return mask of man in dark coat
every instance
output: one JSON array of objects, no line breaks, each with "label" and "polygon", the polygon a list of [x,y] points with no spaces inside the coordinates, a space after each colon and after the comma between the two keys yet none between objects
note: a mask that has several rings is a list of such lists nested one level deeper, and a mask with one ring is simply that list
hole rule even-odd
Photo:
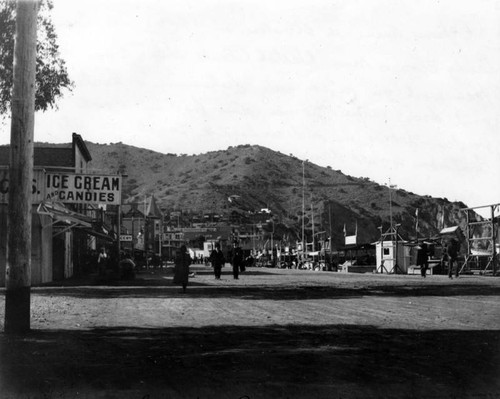
[{"label": "man in dark coat", "polygon": [[215,247],[215,249],[211,252],[210,256],[210,260],[211,264],[214,269],[214,274],[216,279],[220,279],[221,275],[221,270],[225,263],[225,259],[223,254],[220,248],[220,244],[216,242]]},{"label": "man in dark coat", "polygon": [[455,277],[458,278],[459,276],[459,267],[457,257],[458,259],[458,254],[460,247],[460,245],[457,239],[453,238],[449,241],[449,242],[447,246],[448,264],[449,268],[448,272],[448,276],[451,280],[452,279],[453,269],[454,263],[456,266],[455,273]]},{"label": "man in dark coat", "polygon": [[192,261],[190,256],[185,245],[182,245],[179,250],[174,262],[174,274],[173,283],[176,284],[182,285],[183,291],[185,293],[188,284],[189,272],[189,267]]},{"label": "man in dark coat", "polygon": [[427,243],[423,242],[419,245],[417,252],[417,260],[416,264],[420,267],[421,275],[421,276],[425,278],[426,276],[426,272],[428,268],[428,248]]},{"label": "man in dark coat", "polygon": [[238,245],[239,244],[235,241],[233,245],[232,258],[231,262],[233,269],[233,275],[234,279],[238,279],[239,277],[239,270],[243,271],[244,267],[243,263],[244,261],[242,248]]}]

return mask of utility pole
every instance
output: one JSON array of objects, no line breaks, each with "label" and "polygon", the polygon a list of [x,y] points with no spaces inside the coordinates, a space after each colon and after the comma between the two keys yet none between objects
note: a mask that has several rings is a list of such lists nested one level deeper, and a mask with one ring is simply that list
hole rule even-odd
[{"label": "utility pole", "polygon": [[312,252],[315,252],[315,235],[314,222],[315,224],[314,217],[313,198],[311,192],[311,208],[312,226]]},{"label": "utility pole", "polygon": [[120,202],[118,206],[117,207],[117,251],[117,259],[119,265],[121,258],[121,226],[122,222],[121,215],[121,199],[120,197]]},{"label": "utility pole", "polygon": [[304,239],[305,233],[305,163],[307,160],[302,162],[302,244],[301,242],[302,248],[302,261],[306,260],[305,259],[305,249],[304,245],[305,245]]},{"label": "utility pole", "polygon": [[13,87],[11,102],[12,115],[11,124],[8,218],[5,308],[5,333],[24,333],[30,331],[30,302],[31,268],[32,185],[33,176],[35,88],[36,56],[36,31],[37,25],[38,1],[18,0],[16,10],[16,30],[14,54]]},{"label": "utility pole", "polygon": [[390,227],[392,230],[393,226],[392,211],[392,190],[393,186],[390,183],[390,179],[389,182],[389,200],[390,218]]},{"label": "utility pole", "polygon": [[158,254],[161,260],[162,256],[162,251],[163,227],[163,223],[164,215],[162,211],[161,214],[159,224],[159,249]]},{"label": "utility pole", "polygon": [[332,241],[332,228],[331,209],[331,204],[329,201],[329,239],[330,257],[330,265],[333,265],[333,258]]},{"label": "utility pole", "polygon": [[147,239],[147,230],[149,226],[148,227],[147,212],[147,198],[145,195],[144,200],[144,226],[143,233],[144,233],[143,237],[143,241],[145,258],[146,269],[149,269],[148,256],[148,251],[147,244],[148,246]]},{"label": "utility pole", "polygon": [[[131,218],[132,225],[131,229],[132,233],[132,242],[131,246],[132,250],[132,259],[135,260],[135,243],[136,239],[134,229],[134,213],[132,213],[132,220]],[[132,212],[135,212],[135,209],[133,209]]]}]

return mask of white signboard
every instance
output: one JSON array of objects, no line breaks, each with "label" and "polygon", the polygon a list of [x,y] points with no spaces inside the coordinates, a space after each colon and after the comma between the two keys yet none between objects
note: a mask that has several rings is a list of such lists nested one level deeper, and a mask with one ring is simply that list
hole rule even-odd
[{"label": "white signboard", "polygon": [[74,203],[83,204],[87,203],[98,204],[119,205],[121,201],[121,176],[115,175],[92,175],[64,173],[47,173],[45,180],[45,198],[51,200],[58,201],[64,203]]},{"label": "white signboard", "polygon": [[355,235],[351,235],[353,236],[345,236],[345,245],[356,245],[357,240],[357,236]]},{"label": "white signboard", "polygon": [[[32,204],[39,204],[44,198],[44,170],[34,170],[32,185]],[[10,182],[9,177],[9,168],[0,168],[0,203],[8,203],[8,195]]]}]

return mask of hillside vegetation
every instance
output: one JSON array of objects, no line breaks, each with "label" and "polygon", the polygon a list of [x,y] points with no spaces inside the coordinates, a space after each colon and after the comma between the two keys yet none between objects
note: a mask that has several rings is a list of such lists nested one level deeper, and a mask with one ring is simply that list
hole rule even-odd
[{"label": "hillside vegetation", "polygon": [[305,223],[308,233],[324,231],[327,236],[331,234],[336,245],[343,243],[343,228],[345,223],[348,236],[354,234],[357,223],[359,242],[372,242],[380,237],[379,225],[385,230],[389,227],[391,207],[388,200],[392,197],[392,221],[402,224],[399,231],[403,238],[415,238],[415,212],[419,208],[419,224],[421,237],[437,234],[444,213],[444,226],[465,225],[464,214],[459,209],[466,206],[461,202],[451,202],[446,199],[419,195],[400,189],[393,189],[389,194],[389,188],[364,178],[357,178],[332,169],[319,166],[260,146],[244,145],[198,155],[188,155],[164,154],[120,143],[112,144],[98,144],[86,142],[92,157],[92,168],[112,173],[119,172],[127,176],[124,180],[124,203],[142,202],[146,196],[154,195],[161,208],[166,212],[179,211],[192,214],[201,213],[214,213],[237,216],[237,220],[244,221],[250,213],[268,207],[274,216],[276,233],[300,235],[302,225],[302,212],[304,199]]}]

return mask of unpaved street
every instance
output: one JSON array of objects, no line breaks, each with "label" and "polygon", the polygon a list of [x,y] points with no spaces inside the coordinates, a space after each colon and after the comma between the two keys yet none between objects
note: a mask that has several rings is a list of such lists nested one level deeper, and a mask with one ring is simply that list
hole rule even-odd
[{"label": "unpaved street", "polygon": [[[500,398],[500,279],[493,277],[465,276],[451,280],[444,276],[376,275],[251,268],[234,281],[227,266],[221,280],[214,280],[210,267],[194,266],[197,275],[192,278],[186,294],[171,284],[171,271],[142,271],[133,282],[116,282],[111,285],[96,285],[90,280],[32,289],[32,333],[23,339],[0,335],[0,386],[3,397],[176,398],[358,398],[374,397]],[[3,324],[4,297],[0,301],[0,317]]]}]

